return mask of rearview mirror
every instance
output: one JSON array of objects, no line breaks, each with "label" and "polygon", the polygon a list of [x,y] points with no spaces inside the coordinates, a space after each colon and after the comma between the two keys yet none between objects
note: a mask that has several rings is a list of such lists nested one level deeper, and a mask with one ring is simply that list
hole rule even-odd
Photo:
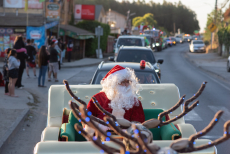
[{"label": "rearview mirror", "polygon": [[113,56],[109,56],[111,57],[108,57],[109,62],[110,61],[114,61],[114,57]]},{"label": "rearview mirror", "polygon": [[160,59],[156,62],[162,64],[164,60],[162,59]]}]

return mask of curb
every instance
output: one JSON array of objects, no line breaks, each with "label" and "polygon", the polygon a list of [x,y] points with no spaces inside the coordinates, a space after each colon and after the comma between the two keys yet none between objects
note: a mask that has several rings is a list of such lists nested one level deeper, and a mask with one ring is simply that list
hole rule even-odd
[{"label": "curb", "polygon": [[77,65],[73,66],[72,64],[72,66],[68,66],[62,65],[61,68],[77,68],[86,67],[98,65],[103,61],[106,62],[110,60],[106,59],[104,60],[103,60],[99,62],[94,63],[85,65]]},{"label": "curb", "polygon": [[0,144],[0,154],[1,152],[4,148],[5,145],[9,143],[14,136],[15,135],[22,124],[22,123],[25,118],[29,113],[30,109],[29,111],[29,108],[25,109],[24,110],[21,114],[22,115],[19,115],[13,124],[8,130],[2,138],[1,137]]},{"label": "curb", "polygon": [[195,66],[208,73],[216,77],[221,78],[223,79],[221,80],[229,81],[224,77],[222,76],[217,73],[211,71],[204,68],[203,67],[196,64],[195,61],[194,61],[190,59],[188,54],[186,53],[185,52],[184,56],[187,60]]}]

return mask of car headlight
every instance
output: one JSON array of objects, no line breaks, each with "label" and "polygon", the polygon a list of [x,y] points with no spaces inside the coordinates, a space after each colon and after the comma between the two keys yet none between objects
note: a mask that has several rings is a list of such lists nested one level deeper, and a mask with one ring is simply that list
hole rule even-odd
[{"label": "car headlight", "polygon": [[190,41],[190,39],[187,40]]},{"label": "car headlight", "polygon": [[159,46],[161,44],[157,43],[156,42],[156,46]]},{"label": "car headlight", "polygon": [[160,71],[157,69],[154,71],[157,73]]},{"label": "car headlight", "polygon": [[155,47],[155,44],[152,44],[152,47]]}]

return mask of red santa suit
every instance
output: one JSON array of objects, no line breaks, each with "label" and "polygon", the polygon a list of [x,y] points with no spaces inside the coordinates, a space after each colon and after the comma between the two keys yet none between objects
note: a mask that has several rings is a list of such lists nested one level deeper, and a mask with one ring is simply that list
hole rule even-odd
[{"label": "red santa suit", "polygon": [[[134,105],[133,108],[129,109],[130,110],[125,110],[124,118],[130,121],[136,121],[141,122],[141,123],[145,121],[145,118],[143,108],[141,103],[138,99],[139,103],[139,105]],[[111,103],[111,100],[109,100],[104,92],[101,92],[93,96],[94,97],[98,100],[99,104],[107,111],[111,113],[112,113],[113,109],[108,105]],[[91,99],[88,104],[87,107],[88,110],[92,112],[92,115],[99,118],[103,120],[103,118],[105,115],[99,110],[97,108]]]},{"label": "red santa suit", "polygon": [[[94,97],[95,97],[101,106],[107,111],[113,114],[115,117],[120,118],[124,118],[130,121],[144,122],[145,118],[143,108],[141,102],[137,99],[136,92],[139,89],[137,85],[138,82],[136,78],[135,73],[132,69],[123,67],[118,65],[117,65],[111,69],[105,76],[101,82],[103,88],[102,91],[93,96]],[[91,99],[88,104],[87,109],[92,112],[92,115],[99,118],[103,120],[104,115],[103,114],[95,105]],[[121,82],[123,81],[125,80],[129,81],[129,84],[124,86],[125,85],[121,86]],[[125,92],[121,92],[122,90],[128,87],[130,88],[127,93]],[[118,87],[123,89],[119,91]]]}]

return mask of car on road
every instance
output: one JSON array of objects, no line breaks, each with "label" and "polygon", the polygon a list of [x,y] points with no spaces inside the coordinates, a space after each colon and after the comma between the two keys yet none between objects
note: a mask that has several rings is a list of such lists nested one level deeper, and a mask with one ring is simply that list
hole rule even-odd
[{"label": "car on road", "polygon": [[109,57],[110,62],[111,61],[120,62],[131,62],[140,63],[141,60],[145,60],[145,61],[150,63],[152,65],[159,77],[160,79],[161,77],[161,71],[159,65],[163,63],[163,59],[159,59],[157,62],[155,59],[155,57],[152,50],[150,48],[146,47],[137,47],[133,46],[127,47],[128,46],[123,46],[119,49],[117,57],[115,60],[114,57]]},{"label": "car on road", "polygon": [[175,38],[177,43],[183,43],[184,41],[183,36],[181,35],[176,35]]},{"label": "car on road", "polygon": [[114,47],[114,53],[115,51],[114,55],[116,58],[119,48],[122,46],[143,46],[143,48],[146,44],[145,43],[144,37],[140,36],[132,35],[125,35],[123,36],[119,36],[116,43]]},{"label": "car on road", "polygon": [[189,47],[189,51],[192,52],[204,52],[205,54],[206,51],[204,42],[201,40],[192,40],[190,46]]},{"label": "car on road", "polygon": [[176,45],[177,43],[176,38],[174,37],[170,37],[171,40],[173,45]]},{"label": "car on road", "polygon": [[173,40],[172,42],[171,38],[167,38],[165,39],[167,42],[167,44],[170,48],[173,44]]},{"label": "car on road", "polygon": [[107,63],[101,62],[98,67],[92,79],[90,84],[100,84],[100,82],[104,77],[114,66],[119,65],[125,68],[127,67],[132,68],[135,72],[136,76],[138,79],[140,84],[159,84],[160,82],[160,78],[159,80],[158,76],[155,71],[151,64],[147,62],[143,63],[139,63],[123,62]]},{"label": "car on road", "polygon": [[167,40],[163,39],[162,48],[162,49],[166,49],[168,46]]},{"label": "car on road", "polygon": [[230,72],[230,57],[229,55],[227,62],[227,72]]}]

